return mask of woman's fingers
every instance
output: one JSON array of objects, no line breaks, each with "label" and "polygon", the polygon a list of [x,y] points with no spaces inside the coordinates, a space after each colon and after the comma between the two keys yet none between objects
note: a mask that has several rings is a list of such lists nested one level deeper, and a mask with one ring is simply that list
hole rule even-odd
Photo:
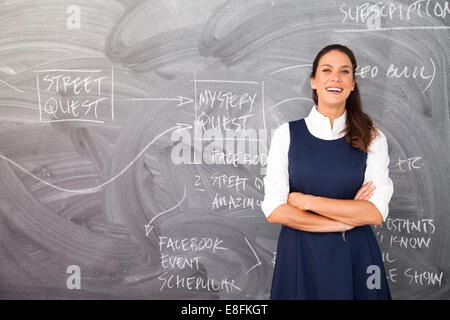
[{"label": "woman's fingers", "polygon": [[367,200],[372,197],[373,193],[373,191],[374,191],[376,187],[375,186],[371,186],[373,187],[369,187],[361,196],[362,201],[363,200]]},{"label": "woman's fingers", "polygon": [[354,199],[357,200],[367,200],[371,198],[373,194],[373,192],[376,188],[372,181],[368,181],[370,182],[365,183],[358,191],[356,194]]},{"label": "woman's fingers", "polygon": [[374,189],[375,191],[375,187],[369,187],[365,189],[359,194],[358,199],[363,200],[368,200],[373,194]]},{"label": "woman's fingers", "polygon": [[370,199],[373,195],[373,191],[375,190],[375,187],[371,187],[368,191],[361,196],[361,200],[366,200]]},{"label": "woman's fingers", "polygon": [[360,189],[357,192],[354,199],[359,199],[361,195],[366,189],[370,184],[371,183],[370,181],[362,185]]}]

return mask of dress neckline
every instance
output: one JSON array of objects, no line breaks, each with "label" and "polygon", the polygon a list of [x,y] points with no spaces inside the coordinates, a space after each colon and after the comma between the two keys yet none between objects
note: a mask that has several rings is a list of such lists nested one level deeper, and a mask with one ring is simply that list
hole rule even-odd
[{"label": "dress neckline", "polygon": [[309,135],[315,139],[319,140],[320,141],[329,142],[338,141],[344,139],[345,139],[345,134],[343,137],[334,139],[322,139],[318,137],[317,137],[310,132],[306,123],[305,119],[303,117],[303,124],[305,128],[305,129]]}]

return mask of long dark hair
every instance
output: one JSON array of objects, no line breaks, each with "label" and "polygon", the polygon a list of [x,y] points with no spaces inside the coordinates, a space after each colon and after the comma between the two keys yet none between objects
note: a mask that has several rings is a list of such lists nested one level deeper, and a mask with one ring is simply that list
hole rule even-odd
[{"label": "long dark hair", "polygon": [[[371,119],[367,114],[363,112],[362,107],[358,85],[355,80],[355,85],[354,89],[350,94],[346,101],[346,106],[345,106],[347,113],[346,121],[345,138],[352,146],[366,152],[372,140],[378,134]],[[317,55],[313,63],[313,67],[310,77],[315,78],[316,72],[320,58],[327,53],[334,50],[344,53],[348,56],[352,64],[353,79],[355,79],[355,72],[357,64],[354,54],[348,47],[338,44],[332,44],[323,48]],[[316,89],[313,89],[312,96],[316,105],[318,105],[318,98]]]}]

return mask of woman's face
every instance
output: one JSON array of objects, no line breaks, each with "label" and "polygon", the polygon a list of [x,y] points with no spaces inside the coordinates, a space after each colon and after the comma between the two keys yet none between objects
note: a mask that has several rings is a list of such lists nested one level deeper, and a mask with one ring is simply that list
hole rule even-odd
[{"label": "woman's face", "polygon": [[[342,52],[333,50],[327,53],[320,58],[316,72],[315,78],[311,78],[311,87],[317,91],[318,99],[320,104],[333,105],[344,105],[347,98],[354,89],[355,83],[352,73],[352,65],[348,56]],[[331,88],[335,88],[335,90],[329,89]]]}]

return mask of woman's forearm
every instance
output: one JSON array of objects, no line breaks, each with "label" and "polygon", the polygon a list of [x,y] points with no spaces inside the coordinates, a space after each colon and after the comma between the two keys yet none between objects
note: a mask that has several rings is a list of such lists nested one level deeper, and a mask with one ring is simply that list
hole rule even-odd
[{"label": "woman's forearm", "polygon": [[313,232],[339,232],[347,230],[352,227],[345,224],[326,217],[305,211],[290,204],[284,204],[279,206],[272,212],[268,218],[269,223],[280,224],[299,230]]},{"label": "woman's forearm", "polygon": [[307,195],[304,198],[303,204],[299,207],[304,210],[309,210],[331,219],[355,226],[368,225],[366,224],[375,225],[380,225],[382,222],[382,215],[374,204],[367,200],[344,200]]}]

